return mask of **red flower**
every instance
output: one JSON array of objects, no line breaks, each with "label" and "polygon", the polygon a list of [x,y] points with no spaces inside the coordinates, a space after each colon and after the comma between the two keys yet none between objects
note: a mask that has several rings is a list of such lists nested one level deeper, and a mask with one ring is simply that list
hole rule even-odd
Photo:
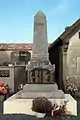
[{"label": "red flower", "polygon": [[6,89],[7,84],[4,82],[0,82],[0,93],[5,94],[7,94],[7,87]]},{"label": "red flower", "polygon": [[1,86],[6,86],[6,83],[5,82],[1,82],[1,84],[0,82]]},{"label": "red flower", "polygon": [[3,94],[7,94],[7,90],[5,89],[3,89],[2,92]]}]

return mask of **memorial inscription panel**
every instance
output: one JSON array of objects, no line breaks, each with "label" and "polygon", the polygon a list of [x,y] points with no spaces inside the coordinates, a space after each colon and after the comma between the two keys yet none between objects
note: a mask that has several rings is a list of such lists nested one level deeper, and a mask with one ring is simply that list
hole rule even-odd
[{"label": "memorial inscription panel", "polygon": [[34,84],[45,83],[43,84],[47,83],[45,84],[50,83],[48,84],[53,83],[56,81],[54,81],[55,79],[54,72],[47,69],[37,68],[34,69],[29,71],[28,72],[28,83],[36,83]]},{"label": "memorial inscription panel", "polygon": [[8,70],[0,70],[0,77],[10,77],[10,71]]}]

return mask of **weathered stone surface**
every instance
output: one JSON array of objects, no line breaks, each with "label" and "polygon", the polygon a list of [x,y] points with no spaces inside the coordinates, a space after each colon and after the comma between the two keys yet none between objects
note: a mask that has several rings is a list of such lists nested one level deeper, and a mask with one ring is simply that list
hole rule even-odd
[{"label": "weathered stone surface", "polygon": [[43,83],[55,83],[55,71],[44,68],[34,68],[36,69],[28,70],[27,75],[28,73],[28,79],[27,83],[34,83],[32,84],[36,83],[34,84]]},{"label": "weathered stone surface", "polygon": [[[19,99],[33,99],[37,97],[44,97],[49,98],[60,99],[64,99],[64,97],[65,99],[64,94],[62,90],[59,90],[50,92],[49,91],[43,92],[35,91],[37,92],[23,92],[23,90],[21,94],[19,94]],[[18,100],[18,95],[17,98]]]},{"label": "weathered stone surface", "polygon": [[44,13],[40,11],[34,16],[34,28],[33,35],[34,33],[33,42],[34,46],[33,49],[33,53],[31,61],[30,60],[27,66],[26,64],[27,76],[27,83],[33,83],[31,84],[38,83],[36,84],[41,83],[54,83],[55,79],[55,65],[51,65],[49,62],[48,55],[48,48],[47,33],[47,26],[46,17]]},{"label": "weathered stone surface", "polygon": [[[58,88],[56,83],[55,85],[55,65],[51,65],[49,62],[48,57],[48,49],[47,34],[47,30],[46,17],[43,12],[39,12],[35,15],[34,20],[34,35],[33,44],[34,42],[33,55],[32,60],[30,61],[26,67],[27,73],[27,82],[28,84],[24,86],[22,93],[19,94],[19,98],[21,96],[23,98],[34,98],[40,96],[40,97],[43,96],[49,98],[56,98],[54,99],[60,98],[64,98],[64,94],[63,92],[59,90],[58,92]],[[30,84],[32,85],[29,85]]]},{"label": "weathered stone surface", "polygon": [[66,58],[67,64],[66,62],[67,65],[66,78],[74,84],[77,85],[78,88],[80,85],[80,45],[79,32],[80,30],[74,34],[69,40],[69,44],[67,54],[67,60]]},{"label": "weathered stone surface", "polygon": [[24,93],[25,91],[28,92],[48,92],[57,91],[58,89],[58,87],[56,83],[54,84],[28,84],[24,85],[23,89]]},{"label": "weathered stone surface", "polygon": [[34,16],[34,32],[33,41],[34,45],[33,50],[33,60],[37,61],[36,60],[38,61],[40,60],[44,61],[48,60],[48,47],[47,34],[47,30],[46,17],[44,13],[40,11]]},{"label": "weathered stone surface", "polygon": [[58,90],[58,87],[56,83],[54,84],[28,84],[24,85],[23,90],[18,92],[17,97],[17,98],[24,99],[33,99],[37,97],[44,97],[49,98],[60,99],[64,99],[65,96],[62,90]]}]

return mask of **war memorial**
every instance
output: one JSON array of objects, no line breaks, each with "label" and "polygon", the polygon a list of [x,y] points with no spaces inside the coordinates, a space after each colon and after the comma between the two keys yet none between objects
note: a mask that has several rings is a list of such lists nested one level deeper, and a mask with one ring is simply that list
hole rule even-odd
[{"label": "war memorial", "polygon": [[63,94],[65,93],[61,90],[59,90],[57,85],[55,81],[55,64],[53,65],[52,66],[49,60],[48,49],[47,28],[47,25],[46,16],[43,12],[39,11],[34,17],[34,23],[33,40],[33,44],[34,44],[32,57],[31,61],[28,62],[28,64],[26,64],[26,69],[27,83],[28,84],[24,85],[23,90],[20,91],[15,94],[9,98],[5,101],[4,100],[4,105],[3,114],[8,114],[17,113],[33,115],[35,114],[31,109],[32,104],[32,100],[37,97],[42,97],[42,96],[47,98],[53,103],[54,103],[54,99],[59,105],[61,101],[68,100],[67,109],[72,115],[77,115],[77,103],[75,99],[69,94]]}]

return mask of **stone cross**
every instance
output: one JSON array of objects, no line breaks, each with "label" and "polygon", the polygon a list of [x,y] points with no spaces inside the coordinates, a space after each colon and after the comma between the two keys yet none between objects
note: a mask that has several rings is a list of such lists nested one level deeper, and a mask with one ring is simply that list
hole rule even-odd
[{"label": "stone cross", "polygon": [[34,33],[33,39],[33,43],[34,45],[33,50],[33,54],[32,58],[34,61],[38,60],[47,61],[48,59],[48,47],[47,34],[47,30],[46,17],[44,13],[40,11],[38,12],[37,13],[34,17],[34,30],[33,35]]}]

